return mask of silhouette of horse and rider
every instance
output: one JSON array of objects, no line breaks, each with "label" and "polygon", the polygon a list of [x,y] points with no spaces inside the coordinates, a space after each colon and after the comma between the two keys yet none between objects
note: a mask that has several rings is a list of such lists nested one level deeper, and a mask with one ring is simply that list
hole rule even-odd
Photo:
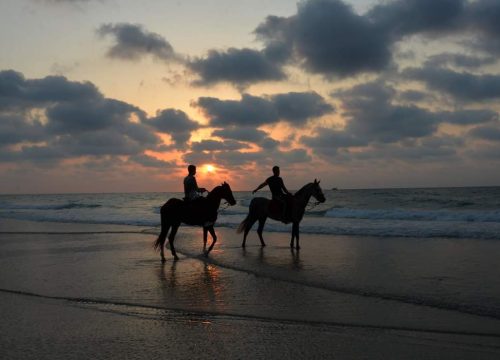
[{"label": "silhouette of horse and rider", "polygon": [[[164,246],[168,233],[168,238],[171,252],[174,259],[178,259],[174,245],[175,236],[181,223],[203,227],[204,253],[206,257],[213,248],[217,240],[214,228],[221,201],[226,200],[231,206],[236,204],[231,188],[226,182],[216,187],[205,197],[200,195],[208,190],[198,187],[196,179],[196,165],[188,165],[188,174],[184,179],[184,199],[171,198],[160,208],[161,220],[161,232],[154,244],[155,249],[159,250],[162,262],[166,261],[164,254]],[[273,166],[273,176],[269,177],[252,192],[253,194],[265,186],[269,186],[272,194],[272,199],[257,197],[252,199],[247,216],[239,226],[237,232],[244,232],[242,247],[245,247],[247,235],[254,223],[258,220],[259,224],[257,231],[262,246],[266,246],[262,234],[267,217],[286,223],[292,223],[292,236],[290,245],[292,249],[296,239],[296,249],[300,249],[299,242],[299,224],[304,214],[306,206],[312,196],[320,203],[324,202],[325,198],[317,180],[304,186],[293,195],[286,188],[280,174],[279,166]],[[212,240],[210,247],[206,249],[208,233],[210,233]]]}]

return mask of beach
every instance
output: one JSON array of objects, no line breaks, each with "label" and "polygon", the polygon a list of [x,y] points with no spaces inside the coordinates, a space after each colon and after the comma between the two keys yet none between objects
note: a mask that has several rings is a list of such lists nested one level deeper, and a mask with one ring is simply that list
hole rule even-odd
[{"label": "beach", "polygon": [[217,228],[218,242],[207,259],[202,254],[201,228],[181,227],[176,240],[180,261],[174,261],[167,249],[167,262],[163,264],[151,246],[157,235],[157,228],[120,225],[105,225],[39,222],[0,219],[0,325],[2,354],[9,359],[152,358],[158,356],[173,358],[261,358],[420,359],[445,358],[468,359],[497,359],[500,355],[500,330],[498,278],[499,270],[494,264],[500,245],[494,241],[476,241],[472,247],[467,241],[431,240],[408,241],[404,239],[302,234],[300,251],[290,251],[287,233],[265,233],[267,247],[261,248],[254,231],[249,236],[246,249],[241,249],[241,237],[231,228]]}]

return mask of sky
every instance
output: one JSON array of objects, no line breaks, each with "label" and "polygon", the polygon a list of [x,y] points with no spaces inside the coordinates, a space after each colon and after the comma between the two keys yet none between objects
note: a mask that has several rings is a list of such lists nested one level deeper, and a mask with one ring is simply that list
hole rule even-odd
[{"label": "sky", "polygon": [[318,178],[324,188],[371,188],[466,186],[500,186],[500,62],[500,0],[302,0],[181,0],[21,0],[0,2],[0,193],[56,193],[181,191],[188,164],[197,164],[199,185],[210,189],[226,180],[234,190],[252,190],[272,174],[271,167],[277,164],[288,189],[296,189]]}]

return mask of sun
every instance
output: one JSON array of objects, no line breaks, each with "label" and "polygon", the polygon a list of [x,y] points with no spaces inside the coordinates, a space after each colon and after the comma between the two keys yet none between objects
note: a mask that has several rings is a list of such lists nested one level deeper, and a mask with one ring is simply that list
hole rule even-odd
[{"label": "sun", "polygon": [[213,165],[210,164],[206,164],[204,167],[205,172],[208,173],[214,173],[216,169]]}]

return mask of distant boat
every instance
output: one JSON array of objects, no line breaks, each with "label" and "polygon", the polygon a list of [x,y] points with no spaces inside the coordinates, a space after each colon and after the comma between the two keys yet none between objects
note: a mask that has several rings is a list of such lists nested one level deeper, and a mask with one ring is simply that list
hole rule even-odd
[{"label": "distant boat", "polygon": [[336,191],[339,189],[337,187],[333,187],[332,189],[331,187],[331,190]]}]

